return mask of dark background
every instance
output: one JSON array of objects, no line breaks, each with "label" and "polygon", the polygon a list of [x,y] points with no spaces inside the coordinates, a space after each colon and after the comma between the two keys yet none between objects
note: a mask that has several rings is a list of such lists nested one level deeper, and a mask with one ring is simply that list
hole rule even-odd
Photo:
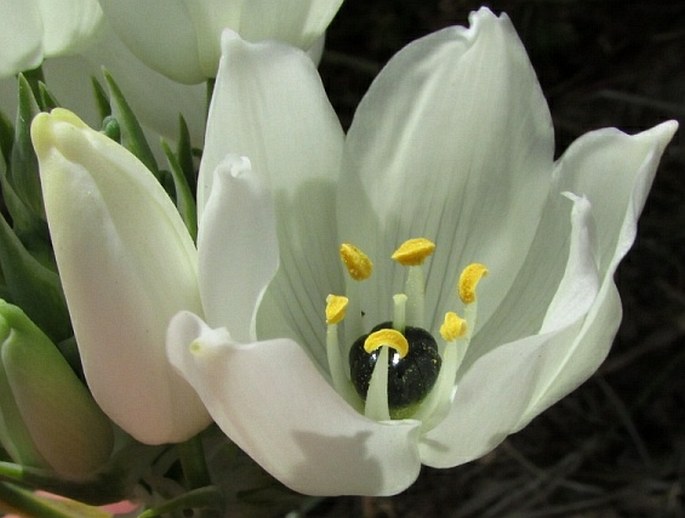
[{"label": "dark background", "polygon": [[[494,11],[509,14],[527,49],[549,103],[556,128],[557,156],[579,135],[599,127],[614,126],[633,133],[673,117],[681,122],[681,129],[666,152],[641,220],[636,244],[618,271],[617,279],[624,306],[624,320],[609,357],[593,378],[481,460],[447,470],[424,469],[415,485],[395,498],[341,498],[324,500],[309,511],[309,516],[354,516],[377,517],[436,516],[454,517],[545,516],[615,517],[625,516],[684,516],[685,426],[685,270],[685,141],[682,124],[685,120],[685,1],[505,0],[485,3]],[[467,24],[468,13],[482,4],[464,0],[347,0],[330,28],[321,70],[327,90],[344,124],[348,126],[355,108],[376,73],[392,55],[411,40],[448,25]]]}]

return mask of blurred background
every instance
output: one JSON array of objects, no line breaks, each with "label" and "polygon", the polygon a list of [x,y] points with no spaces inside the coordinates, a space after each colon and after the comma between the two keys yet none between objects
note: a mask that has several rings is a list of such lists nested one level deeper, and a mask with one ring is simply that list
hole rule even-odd
[{"label": "blurred background", "polygon": [[[624,319],[610,356],[595,376],[488,455],[475,462],[447,470],[424,469],[415,486],[393,498],[342,498],[323,500],[307,516],[409,517],[414,516],[475,517],[523,516],[634,517],[685,516],[685,171],[685,0],[630,1],[582,0],[504,0],[484,3],[497,13],[507,12],[523,41],[550,105],[556,133],[557,157],[577,136],[594,129],[611,125],[633,134],[672,117],[680,121],[681,129],[665,153],[640,223],[637,242],[619,270],[617,280],[624,307]],[[411,40],[446,26],[467,23],[468,13],[483,4],[464,0],[347,0],[330,28],[321,70],[329,94],[346,128],[349,124],[355,108],[374,76],[392,55]]]}]

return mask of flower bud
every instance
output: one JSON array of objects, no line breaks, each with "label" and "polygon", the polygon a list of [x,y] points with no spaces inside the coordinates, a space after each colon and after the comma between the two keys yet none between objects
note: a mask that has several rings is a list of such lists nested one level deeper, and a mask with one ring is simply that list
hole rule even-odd
[{"label": "flower bud", "polygon": [[109,459],[113,445],[113,432],[110,422],[94,401],[88,391],[55,346],[21,309],[0,299],[0,441],[13,459],[18,463],[50,468],[65,479],[78,480],[86,478]]}]

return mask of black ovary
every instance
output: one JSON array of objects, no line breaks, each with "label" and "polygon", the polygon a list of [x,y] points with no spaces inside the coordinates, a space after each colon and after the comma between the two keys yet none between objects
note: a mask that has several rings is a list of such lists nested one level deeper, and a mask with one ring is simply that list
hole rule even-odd
[{"label": "black ovary", "polygon": [[[414,405],[422,401],[432,388],[437,378],[441,365],[441,361],[435,339],[426,330],[416,327],[407,326],[403,333],[409,344],[409,351],[405,357],[401,358],[398,352],[391,348],[388,357],[388,405],[391,412]],[[364,350],[364,343],[368,334],[357,339],[352,346],[349,356],[351,378],[356,390],[361,397],[365,400],[373,370],[380,354],[381,348],[368,353]],[[370,334],[381,329],[393,327],[391,322],[385,322],[373,328]]]}]

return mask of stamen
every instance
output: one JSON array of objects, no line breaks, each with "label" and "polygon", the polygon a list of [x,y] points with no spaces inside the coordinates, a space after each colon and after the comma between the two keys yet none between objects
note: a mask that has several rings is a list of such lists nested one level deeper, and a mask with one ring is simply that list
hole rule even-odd
[{"label": "stamen", "polygon": [[476,299],[476,289],[477,285],[483,276],[487,275],[488,271],[484,265],[479,263],[471,263],[462,272],[459,279],[458,286],[459,297],[464,304],[472,304]]},{"label": "stamen", "polygon": [[341,353],[338,336],[338,323],[343,320],[348,301],[347,297],[330,294],[326,299],[326,321],[327,325],[326,338],[326,352],[329,370],[332,380],[333,386],[337,392],[352,405],[359,398],[354,394],[354,389],[349,381],[346,368],[345,356]]},{"label": "stamen", "polygon": [[326,299],[326,303],[327,303],[325,312],[327,324],[337,324],[344,319],[349,301],[347,297],[329,294]]},{"label": "stamen", "polygon": [[419,327],[424,327],[425,287],[425,282],[422,265],[426,258],[432,254],[436,245],[431,241],[425,238],[415,238],[405,241],[393,254],[391,258],[404,266],[408,266],[409,268],[405,285],[405,292],[408,298],[406,314],[408,325]]},{"label": "stamen", "polygon": [[379,355],[375,365],[370,379],[365,402],[364,413],[367,418],[379,421],[390,420],[390,415],[388,401],[388,358],[389,352],[388,347],[383,347]]},{"label": "stamen", "polygon": [[445,315],[444,321],[439,330],[441,337],[447,342],[452,342],[457,340],[457,339],[465,336],[467,332],[467,325],[466,321],[453,312],[447,312]]},{"label": "stamen", "polygon": [[442,357],[442,365],[438,377],[432,390],[416,412],[412,418],[422,421],[421,430],[425,432],[433,429],[436,425],[442,421],[449,411],[455,388],[456,373],[461,362],[459,358],[462,356],[459,351],[461,344],[450,343],[447,346]]},{"label": "stamen", "polygon": [[431,241],[425,238],[414,238],[406,241],[392,254],[392,259],[405,266],[414,266],[421,265],[427,257],[431,255],[435,249],[435,244]]},{"label": "stamen", "polygon": [[346,243],[342,243],[339,251],[341,259],[352,279],[359,281],[367,279],[372,274],[373,264],[367,255],[358,248],[353,245]]},{"label": "stamen", "polygon": [[407,321],[409,325],[420,327],[425,327],[425,281],[422,264],[416,266],[410,266],[407,275],[407,279],[405,283],[405,292],[408,298],[407,303]]},{"label": "stamen", "polygon": [[401,293],[393,296],[394,308],[393,324],[393,328],[403,334],[405,329],[406,323],[406,308],[407,296]]},{"label": "stamen", "polygon": [[[440,328],[440,334],[447,343],[442,349],[442,365],[436,382],[431,392],[412,418],[422,421],[421,430],[426,431],[431,430],[446,416],[449,411],[455,388],[455,381],[457,373],[466,353],[469,341],[468,325],[466,320],[461,318],[454,312],[446,312],[444,322]],[[455,342],[461,339],[460,344]]]},{"label": "stamen", "polygon": [[409,345],[407,340],[403,334],[395,329],[383,328],[368,335],[364,343],[364,350],[368,353],[370,353],[382,346],[386,346],[395,349],[399,354],[400,358],[404,358],[407,354],[409,350]]}]

